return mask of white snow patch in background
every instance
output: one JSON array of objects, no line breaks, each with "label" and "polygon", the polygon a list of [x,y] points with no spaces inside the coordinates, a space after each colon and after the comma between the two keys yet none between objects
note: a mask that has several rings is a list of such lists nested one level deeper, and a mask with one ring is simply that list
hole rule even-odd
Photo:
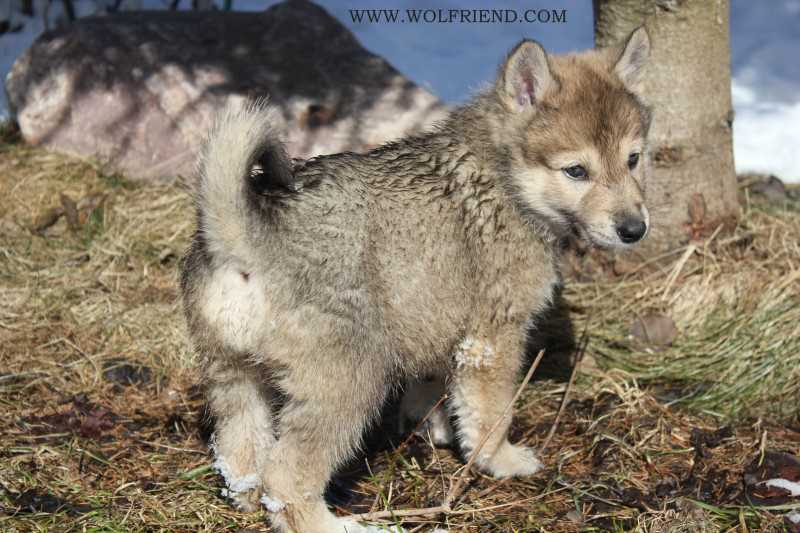
[{"label": "white snow patch in background", "polygon": [[736,168],[738,172],[754,171],[774,174],[786,182],[800,182],[800,171],[795,161],[800,144],[800,62],[798,55],[800,48],[800,0],[777,0],[769,2],[754,2],[750,0],[731,0],[731,37],[733,82],[732,92],[735,115],[733,130]]},{"label": "white snow patch in background", "polygon": [[797,153],[800,148],[800,101],[789,103],[777,101],[770,101],[760,97],[752,88],[741,85],[737,80],[733,81],[733,97],[735,116],[733,129],[735,161],[737,172],[760,172],[774,174],[786,181],[800,182],[800,171],[797,164]]},{"label": "white snow patch in background", "polygon": [[[560,24],[422,24],[353,23],[350,9],[466,9],[487,7],[476,0],[441,0],[435,3],[425,0],[360,0],[356,3],[337,0],[315,0],[351,30],[366,48],[385,58],[401,72],[449,103],[463,102],[479,87],[493,78],[501,58],[522,37],[533,37],[550,51],[563,52],[588,48],[593,45],[591,4],[583,0],[566,0],[531,6],[511,0],[496,0],[491,7],[495,9],[566,9],[566,23]],[[735,111],[734,142],[737,172],[755,171],[775,174],[785,181],[800,182],[800,173],[794,163],[795,153],[800,147],[800,8],[800,0],[777,0],[771,1],[731,0],[731,34],[734,107]],[[41,17],[30,18],[14,13],[12,22],[23,26],[20,32],[0,35],[0,72],[4,80],[14,61],[45,28]],[[168,0],[123,0],[122,9],[165,9]],[[278,0],[233,0],[234,10],[259,11],[275,4]],[[74,0],[79,17],[96,12],[111,0]],[[60,2],[51,2],[49,14],[51,28],[62,16]],[[8,117],[6,97],[4,90],[0,95],[0,119]],[[46,0],[34,0],[37,14]],[[190,0],[181,0],[180,9],[191,6]]]}]

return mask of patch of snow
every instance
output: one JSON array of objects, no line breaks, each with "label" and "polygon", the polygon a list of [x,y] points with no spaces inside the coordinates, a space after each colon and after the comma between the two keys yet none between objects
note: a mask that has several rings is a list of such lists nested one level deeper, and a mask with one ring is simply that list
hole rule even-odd
[{"label": "patch of snow", "polygon": [[800,143],[800,61],[796,61],[800,38],[797,29],[800,25],[800,0],[777,0],[769,3],[746,0],[731,0],[731,48],[733,77],[732,92],[735,117],[733,129],[734,139],[734,153],[737,172],[751,171],[775,174],[784,181],[800,182],[800,172],[795,162],[795,153]]},{"label": "patch of snow", "polygon": [[775,487],[783,489],[789,492],[792,497],[796,496],[800,496],[800,482],[791,481],[787,479],[781,478],[775,478],[764,481],[764,483],[768,488]]},{"label": "patch of snow", "polygon": [[790,511],[786,516],[791,523],[795,524],[800,524],[800,511]]},{"label": "patch of snow", "polygon": [[769,100],[758,90],[745,84],[738,79],[734,79],[732,89],[735,117],[733,129],[735,162],[737,172],[757,172],[774,174],[786,181],[800,182],[800,171],[796,162],[796,153],[800,143],[800,100],[790,103],[774,100]]}]

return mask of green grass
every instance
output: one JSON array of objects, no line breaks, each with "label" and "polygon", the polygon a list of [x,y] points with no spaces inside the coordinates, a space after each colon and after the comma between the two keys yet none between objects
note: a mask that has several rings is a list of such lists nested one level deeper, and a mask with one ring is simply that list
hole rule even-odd
[{"label": "green grass", "polygon": [[[699,246],[682,268],[674,285],[667,290],[666,279],[676,266],[670,263],[642,278],[599,284],[574,285],[568,288],[568,299],[593,302],[587,306],[592,351],[602,367],[623,369],[644,383],[663,386],[678,404],[729,419],[768,416],[787,421],[797,421],[800,415],[800,301],[800,217],[793,211],[775,211],[775,206],[755,205],[746,214],[735,235],[720,239],[719,246]],[[628,335],[633,320],[651,311],[672,317],[680,333],[671,347],[655,347],[632,340]],[[737,235],[748,235],[745,247],[735,244]]]}]

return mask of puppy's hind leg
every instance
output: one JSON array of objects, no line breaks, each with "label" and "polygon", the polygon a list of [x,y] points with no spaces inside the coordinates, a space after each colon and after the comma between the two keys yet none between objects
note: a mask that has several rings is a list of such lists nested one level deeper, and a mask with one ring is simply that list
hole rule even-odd
[{"label": "puppy's hind leg", "polygon": [[328,510],[324,498],[325,489],[336,467],[349,458],[361,439],[364,428],[370,417],[375,415],[385,395],[385,380],[383,370],[364,362],[371,358],[332,354],[316,357],[313,365],[303,365],[288,371],[281,380],[280,387],[286,394],[286,402],[278,418],[279,438],[263,471],[265,495],[262,501],[271,515],[273,524],[280,532],[305,533],[360,533],[368,530],[350,520],[339,518]]},{"label": "puppy's hind leg", "polygon": [[221,362],[214,362],[208,369],[207,396],[211,412],[215,419],[215,429],[211,443],[215,456],[214,466],[224,479],[227,486],[223,493],[230,498],[236,507],[249,512],[258,510],[262,484],[260,473],[269,451],[275,443],[271,410],[272,392],[259,378],[252,368],[229,366]]}]

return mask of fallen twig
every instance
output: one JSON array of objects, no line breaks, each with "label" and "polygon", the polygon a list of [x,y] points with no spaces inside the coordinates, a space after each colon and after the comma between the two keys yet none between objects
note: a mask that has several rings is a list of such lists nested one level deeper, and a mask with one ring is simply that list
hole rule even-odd
[{"label": "fallen twig", "polygon": [[548,446],[554,436],[562,414],[568,402],[569,394],[573,386],[579,366],[584,356],[588,343],[588,327],[585,327],[578,344],[578,348],[576,352],[575,362],[568,382],[565,389],[560,405],[550,429],[539,451],[541,455]]}]

